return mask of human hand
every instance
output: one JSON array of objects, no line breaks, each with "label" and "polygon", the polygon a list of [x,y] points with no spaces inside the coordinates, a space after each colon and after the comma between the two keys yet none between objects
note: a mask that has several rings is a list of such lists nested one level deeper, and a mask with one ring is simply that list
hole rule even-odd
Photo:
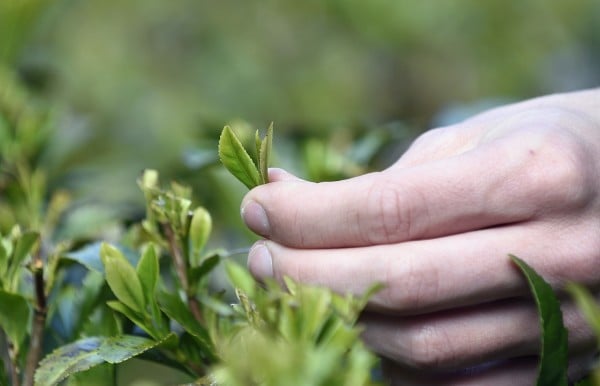
[{"label": "human hand", "polygon": [[[461,123],[424,133],[394,165],[383,171],[337,182],[309,183],[279,170],[271,170],[271,183],[253,189],[242,202],[242,216],[249,227],[268,240],[258,242],[249,253],[249,268],[257,278],[290,276],[297,281],[326,286],[338,292],[360,294],[377,281],[386,287],[373,297],[361,321],[365,324],[364,340],[376,352],[387,358],[385,369],[394,385],[526,385],[535,383],[539,330],[535,306],[529,298],[527,283],[508,257],[509,252],[523,258],[559,291],[571,280],[598,289],[600,284],[600,90],[591,91],[549,96],[495,109]],[[569,331],[572,377],[579,375],[594,349],[594,337],[571,300],[567,296],[562,300],[565,323]]]}]

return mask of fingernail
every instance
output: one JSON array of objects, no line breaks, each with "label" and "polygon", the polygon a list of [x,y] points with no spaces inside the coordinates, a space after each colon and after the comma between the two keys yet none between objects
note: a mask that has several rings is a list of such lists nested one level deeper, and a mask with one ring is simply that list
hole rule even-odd
[{"label": "fingernail", "polygon": [[270,232],[270,227],[268,219],[266,213],[264,209],[261,205],[254,201],[250,200],[242,207],[241,212],[242,217],[247,226],[253,231],[258,234],[264,237],[268,237]]},{"label": "fingernail", "polygon": [[248,267],[253,276],[259,279],[267,278],[273,276],[273,269],[272,258],[270,252],[263,241],[259,241],[252,247],[249,253],[248,258]]}]

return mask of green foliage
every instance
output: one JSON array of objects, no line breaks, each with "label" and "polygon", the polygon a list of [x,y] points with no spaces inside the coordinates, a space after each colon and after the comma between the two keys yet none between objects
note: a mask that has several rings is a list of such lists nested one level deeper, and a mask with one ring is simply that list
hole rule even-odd
[{"label": "green foliage", "polygon": [[519,268],[528,281],[531,290],[538,308],[540,324],[541,340],[540,365],[539,363],[537,386],[551,385],[564,386],[568,385],[567,371],[568,365],[568,333],[564,325],[559,302],[550,285],[530,267],[527,263],[515,256],[511,256],[512,260]]},{"label": "green foliage", "polygon": [[220,137],[219,144],[219,157],[224,166],[239,180],[250,189],[261,184],[262,179],[258,170],[254,162],[243,146],[238,138],[234,133],[229,126],[225,126]]},{"label": "green foliage", "polygon": [[19,294],[0,291],[0,326],[5,333],[10,342],[14,344],[16,349],[19,350],[25,336],[26,336],[30,317],[30,309],[26,298]]},{"label": "green foliage", "polygon": [[145,309],[145,302],[144,291],[140,279],[135,270],[127,261],[120,251],[113,247],[107,244],[103,244],[100,251],[102,260],[105,267],[106,280],[111,289],[119,301],[134,311],[140,313]]},{"label": "green foliage", "polygon": [[[83,72],[74,71],[63,85],[66,97],[48,94],[66,102],[76,116],[62,115],[60,119],[22,87],[21,78],[34,88],[37,83],[27,61],[31,59],[23,43],[33,35],[33,23],[49,1],[0,1],[1,63],[24,60],[19,72],[0,64],[0,326],[5,340],[0,384],[31,386],[36,370],[36,384],[114,384],[119,364],[135,358],[159,362],[197,379],[197,384],[254,385],[312,384],[317,385],[368,385],[376,359],[361,343],[357,318],[370,293],[359,299],[287,281],[284,286],[271,281],[259,286],[245,269],[230,261],[231,252],[206,248],[212,241],[229,243],[218,230],[228,218],[211,217],[207,208],[196,205],[197,197],[212,198],[212,207],[228,207],[222,213],[236,212],[227,182],[216,189],[211,182],[221,181],[205,171],[218,160],[214,150],[217,131],[205,122],[208,116],[220,123],[233,114],[210,106],[201,114],[202,137],[191,140],[180,133],[158,134],[155,145],[139,140],[156,136],[130,134],[136,125],[155,135],[157,127],[196,127],[199,103],[195,91],[182,99],[160,97],[131,105],[132,92],[114,93],[115,83],[107,82],[90,87]],[[426,5],[416,6],[415,12],[403,12],[405,5],[389,6],[396,12],[381,12],[383,4],[333,3],[307,2],[299,19],[290,18],[284,7],[254,4],[215,5],[219,23],[223,12],[242,19],[256,6],[283,17],[259,25],[286,31],[288,23],[302,27],[316,15],[333,22],[343,37],[331,39],[317,31],[308,42],[325,41],[319,50],[329,58],[312,62],[312,55],[292,54],[287,64],[303,61],[304,69],[293,69],[280,82],[256,82],[291,97],[264,104],[271,111],[285,111],[288,126],[296,119],[301,127],[352,110],[350,121],[386,114],[389,95],[376,95],[356,76],[383,57],[395,75],[398,71],[388,45],[421,43],[404,32],[432,24],[451,30],[446,20],[456,20],[463,25],[461,17],[425,21]],[[98,174],[100,183],[71,177],[96,162],[119,175],[148,164],[172,162],[187,140],[202,153],[202,174],[189,173],[202,188],[195,197],[191,189],[175,182],[163,188],[157,171],[146,170],[138,182],[145,199],[146,216],[139,224],[123,214],[107,228],[107,208],[92,208],[60,188],[66,186],[95,192],[97,198],[123,192]],[[405,141],[405,127],[382,136],[368,132],[361,141],[344,130],[314,138],[301,134],[280,139],[292,155],[296,140],[302,150],[290,163],[316,180],[334,179],[361,173],[384,143]],[[559,328],[560,312],[547,287],[526,265],[517,261],[530,283],[541,314],[543,346],[539,383],[552,382],[564,373],[565,333]],[[255,152],[248,153],[231,128],[224,127],[219,143],[219,156],[227,168],[249,188],[266,183],[273,136],[271,125],[262,139],[257,131],[253,137]],[[89,18],[85,11],[113,8],[97,0],[70,7],[56,33],[73,35],[73,22],[96,37],[114,33],[109,27],[99,34],[97,28],[120,17],[101,17],[100,24],[80,22]],[[413,115],[431,116],[449,82],[433,77],[435,86],[417,87]],[[90,143],[101,143],[93,148],[77,140],[72,122],[80,119],[83,110],[93,122],[82,131],[98,126],[113,128],[87,138]],[[199,26],[198,13],[210,25],[210,13],[184,11],[189,19],[176,17],[174,26],[188,31]],[[243,48],[229,53],[237,64],[240,54],[255,53],[256,39],[249,34],[234,34]],[[376,59],[347,60],[358,50],[370,39],[379,42]],[[598,328],[597,309],[591,299],[573,290],[592,325]],[[112,78],[116,64],[114,53],[107,53],[101,62],[90,63]],[[227,70],[216,82],[239,95],[240,83]],[[246,73],[270,72],[278,64],[248,66],[240,63]],[[64,63],[77,63],[73,53],[87,51],[63,46]],[[144,82],[135,72],[119,90]],[[229,282],[214,280],[223,261]],[[445,5],[444,11],[457,15],[466,10],[459,5]],[[362,107],[370,104],[385,106],[373,116]],[[402,65],[419,73],[424,66],[418,61]],[[91,232],[78,229],[81,224],[101,224]],[[284,38],[288,35],[265,30],[264,37]],[[121,39],[112,39],[107,46],[120,51]],[[511,9],[499,3],[488,16]],[[123,12],[121,16],[127,24],[137,12]],[[293,48],[283,40],[274,44],[274,49]],[[527,89],[518,79],[507,88]],[[106,151],[117,144],[122,158]],[[385,23],[363,23],[367,20],[380,20],[383,14]],[[171,95],[187,94],[174,86]],[[127,58],[124,68],[138,68]],[[74,157],[66,153],[69,147],[77,148]],[[333,88],[344,98],[331,98]],[[474,69],[467,62],[456,68]],[[128,2],[125,6],[137,10],[135,2]],[[140,16],[152,21],[151,11]],[[383,31],[392,28],[391,40]],[[184,175],[194,168],[176,171]],[[176,60],[177,69],[186,61]],[[369,132],[372,122],[361,129]]]},{"label": "green foliage", "polygon": [[74,373],[84,371],[104,363],[117,364],[139,355],[163,343],[172,337],[167,335],[162,341],[156,341],[138,336],[124,335],[107,338],[100,338],[94,337],[82,339],[59,348],[46,357],[40,364],[40,369],[36,372],[35,381],[37,386],[53,386]]},{"label": "green foliage", "polygon": [[[66,254],[65,260],[78,262],[90,270],[89,275],[102,275],[117,300],[108,300],[106,305],[146,333],[148,337],[125,335],[88,337],[61,347],[44,359],[36,373],[37,386],[53,385],[73,375],[85,380],[86,375],[80,373],[101,365],[119,363],[133,357],[153,353],[161,358],[161,362],[179,369],[204,382],[228,385],[294,385],[307,376],[311,384],[371,385],[371,371],[377,360],[359,340],[360,330],[354,325],[369,293],[362,299],[334,294],[327,289],[299,286],[288,279],[285,289],[273,281],[264,289],[252,278],[247,270],[229,261],[225,267],[240,304],[232,305],[224,299],[223,292],[210,290],[208,277],[224,258],[217,254],[203,253],[211,227],[210,217],[204,208],[191,209],[190,191],[179,184],[171,184],[170,189],[162,190],[156,171],[146,170],[138,182],[147,200],[147,217],[131,229],[131,246],[140,253],[134,265],[120,249],[105,243],[82,252]],[[170,259],[170,269],[161,270],[162,259]],[[260,146],[268,153],[269,139],[265,138]],[[248,356],[253,358],[252,367],[246,364]],[[263,354],[250,354],[259,349]],[[103,267],[97,266],[100,258]]]}]

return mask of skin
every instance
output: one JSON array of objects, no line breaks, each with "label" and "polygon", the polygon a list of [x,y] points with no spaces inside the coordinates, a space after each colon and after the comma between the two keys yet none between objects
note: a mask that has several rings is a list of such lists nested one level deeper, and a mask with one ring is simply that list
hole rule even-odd
[{"label": "skin", "polygon": [[600,288],[600,89],[564,94],[556,94],[494,109],[455,125],[432,130],[420,136],[399,160],[385,170],[338,182],[310,183],[279,169],[270,170],[271,183],[252,189],[242,201],[242,216],[248,227],[264,238],[251,248],[248,266],[257,279],[289,276],[301,282],[326,286],[338,292],[360,294],[377,281],[386,287],[374,296],[362,318],[365,342],[385,359],[385,372],[392,385],[531,385],[535,382],[539,336],[538,317],[525,280],[509,259],[508,253],[518,255],[539,272],[562,296],[565,324],[569,330],[570,376],[574,380],[587,370],[595,344],[594,336],[569,297],[562,292],[568,282],[583,283],[598,296]]}]

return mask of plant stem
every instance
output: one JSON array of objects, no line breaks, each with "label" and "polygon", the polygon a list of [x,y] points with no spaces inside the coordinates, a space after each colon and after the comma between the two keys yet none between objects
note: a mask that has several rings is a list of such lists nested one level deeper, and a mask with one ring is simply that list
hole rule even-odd
[{"label": "plant stem", "polygon": [[186,295],[189,308],[194,317],[198,322],[202,323],[203,319],[199,303],[195,296],[191,293],[187,275],[187,266],[186,264],[180,248],[178,247],[176,237],[172,229],[169,224],[163,223],[161,225],[166,236],[175,267],[176,272],[182,287]]},{"label": "plant stem", "polygon": [[23,382],[23,386],[33,386],[34,382],[34,375],[42,352],[43,342],[43,333],[45,325],[47,313],[47,307],[43,271],[43,262],[40,249],[34,256],[32,270],[34,275],[35,297],[36,303],[34,309],[34,317],[30,341],[30,345],[27,357]]}]

